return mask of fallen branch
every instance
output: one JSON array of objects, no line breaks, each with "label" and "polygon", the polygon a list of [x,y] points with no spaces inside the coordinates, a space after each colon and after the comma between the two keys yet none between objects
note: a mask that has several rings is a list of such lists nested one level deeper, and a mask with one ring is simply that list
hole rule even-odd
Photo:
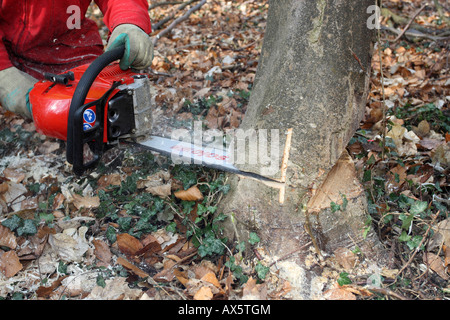
[{"label": "fallen branch", "polygon": [[163,6],[170,5],[182,4],[184,2],[178,1],[168,1],[166,2],[160,2],[152,4],[148,9],[149,11],[157,7]]},{"label": "fallen branch", "polygon": [[180,6],[179,6],[171,13],[166,17],[156,23],[152,26],[153,31],[159,30],[159,28],[175,17],[176,13],[177,12],[181,11],[187,7],[189,5],[195,2],[197,2],[200,0],[188,0],[190,1],[183,2],[182,1]]},{"label": "fallen branch", "polygon": [[[450,39],[450,37],[446,36],[445,37],[439,36],[435,36],[423,33],[417,30],[413,29],[407,31],[403,34],[406,36],[419,38],[423,38],[435,41],[446,40]],[[381,28],[382,30],[386,30],[398,35],[402,32],[394,28],[382,26]],[[396,40],[389,40],[387,41],[393,42]]]},{"label": "fallen branch", "polygon": [[157,41],[163,36],[170,32],[173,28],[182,22],[188,19],[192,13],[200,9],[206,2],[206,0],[202,0],[201,2],[194,6],[190,9],[182,16],[173,21],[167,28],[163,30],[157,35],[153,39],[153,44],[156,45]]},{"label": "fallen branch", "polygon": [[395,42],[399,40],[405,33],[408,30],[412,23],[419,14],[419,13],[425,9],[426,5],[425,3],[419,10],[417,10],[406,26],[403,30],[397,37],[394,41]]}]

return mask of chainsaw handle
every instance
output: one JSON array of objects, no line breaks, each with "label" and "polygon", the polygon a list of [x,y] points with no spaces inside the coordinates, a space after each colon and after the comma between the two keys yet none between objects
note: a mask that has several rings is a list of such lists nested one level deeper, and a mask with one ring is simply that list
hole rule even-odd
[{"label": "chainsaw handle", "polygon": [[[74,155],[83,155],[83,141],[77,141],[77,137],[75,135],[74,124],[75,114],[78,109],[85,104],[86,97],[94,81],[101,71],[111,63],[122,58],[125,48],[123,45],[114,49],[107,51],[94,60],[88,67],[78,83],[73,96],[70,106],[68,118],[66,156],[69,163],[74,164],[75,172],[76,170],[75,166],[80,164],[75,164],[74,161]],[[81,165],[83,164],[83,159],[81,159]]]}]

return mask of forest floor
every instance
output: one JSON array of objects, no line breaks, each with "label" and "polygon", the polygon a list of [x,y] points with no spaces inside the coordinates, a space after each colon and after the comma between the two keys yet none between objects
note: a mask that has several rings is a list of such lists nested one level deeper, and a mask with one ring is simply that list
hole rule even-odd
[{"label": "forest floor", "polygon": [[[294,299],[289,282],[277,273],[276,267],[258,253],[264,249],[256,233],[251,233],[248,245],[240,243],[229,245],[220,236],[219,220],[226,218],[217,211],[218,202],[229,189],[226,173],[195,166],[175,165],[167,158],[138,149],[120,149],[110,160],[104,159],[99,167],[80,178],[75,177],[65,159],[65,142],[37,134],[32,123],[0,108],[0,299],[153,299],[157,300],[246,299]],[[448,6],[445,1],[431,2],[422,8],[422,1],[383,0],[382,25],[372,64],[371,89],[366,108],[366,117],[348,146],[367,196],[370,217],[367,225],[375,231],[389,254],[391,264],[382,269],[369,269],[362,277],[359,269],[365,259],[357,249],[330,253],[320,262],[325,280],[315,299],[407,300],[450,299],[450,225],[448,215],[450,204],[450,139],[449,8],[436,7],[435,3]],[[233,1],[211,0],[157,41],[152,71],[149,75],[153,86],[156,126],[160,133],[168,135],[170,127],[191,128],[194,121],[201,120],[205,129],[231,129],[239,127],[250,97],[264,35],[268,5],[265,1]],[[157,6],[150,10],[155,36],[199,1]],[[87,14],[98,23],[102,36],[106,35],[99,10],[93,5]],[[167,17],[167,22],[158,26]]]}]

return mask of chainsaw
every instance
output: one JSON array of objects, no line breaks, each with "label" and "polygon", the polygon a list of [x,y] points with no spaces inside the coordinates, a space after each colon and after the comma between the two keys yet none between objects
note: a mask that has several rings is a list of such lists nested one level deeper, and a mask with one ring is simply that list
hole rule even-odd
[{"label": "chainsaw", "polygon": [[[73,170],[76,175],[83,175],[85,171],[98,165],[105,151],[111,148],[124,144],[135,144],[167,156],[177,155],[177,159],[183,159],[212,168],[246,176],[252,176],[264,180],[272,180],[253,173],[241,171],[234,166],[230,157],[223,148],[207,147],[164,137],[152,135],[152,115],[150,81],[146,74],[136,72],[131,69],[121,70],[117,61],[123,56],[124,46],[106,52],[89,64],[78,66],[62,74],[45,74],[45,79],[35,84],[29,95],[36,131],[43,135],[66,141],[66,157],[68,162],[73,165]],[[87,145],[90,150],[90,156],[87,160],[84,150]]]}]

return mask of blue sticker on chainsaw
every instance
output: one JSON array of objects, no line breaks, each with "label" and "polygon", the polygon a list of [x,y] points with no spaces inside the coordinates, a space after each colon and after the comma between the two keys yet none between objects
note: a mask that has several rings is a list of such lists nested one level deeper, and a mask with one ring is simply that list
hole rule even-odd
[{"label": "blue sticker on chainsaw", "polygon": [[83,118],[86,122],[91,124],[95,122],[96,118],[96,115],[94,111],[90,109],[86,109],[83,114]]},{"label": "blue sticker on chainsaw", "polygon": [[84,123],[83,126],[83,130],[85,131],[93,127],[92,126],[92,125],[88,123]]}]

